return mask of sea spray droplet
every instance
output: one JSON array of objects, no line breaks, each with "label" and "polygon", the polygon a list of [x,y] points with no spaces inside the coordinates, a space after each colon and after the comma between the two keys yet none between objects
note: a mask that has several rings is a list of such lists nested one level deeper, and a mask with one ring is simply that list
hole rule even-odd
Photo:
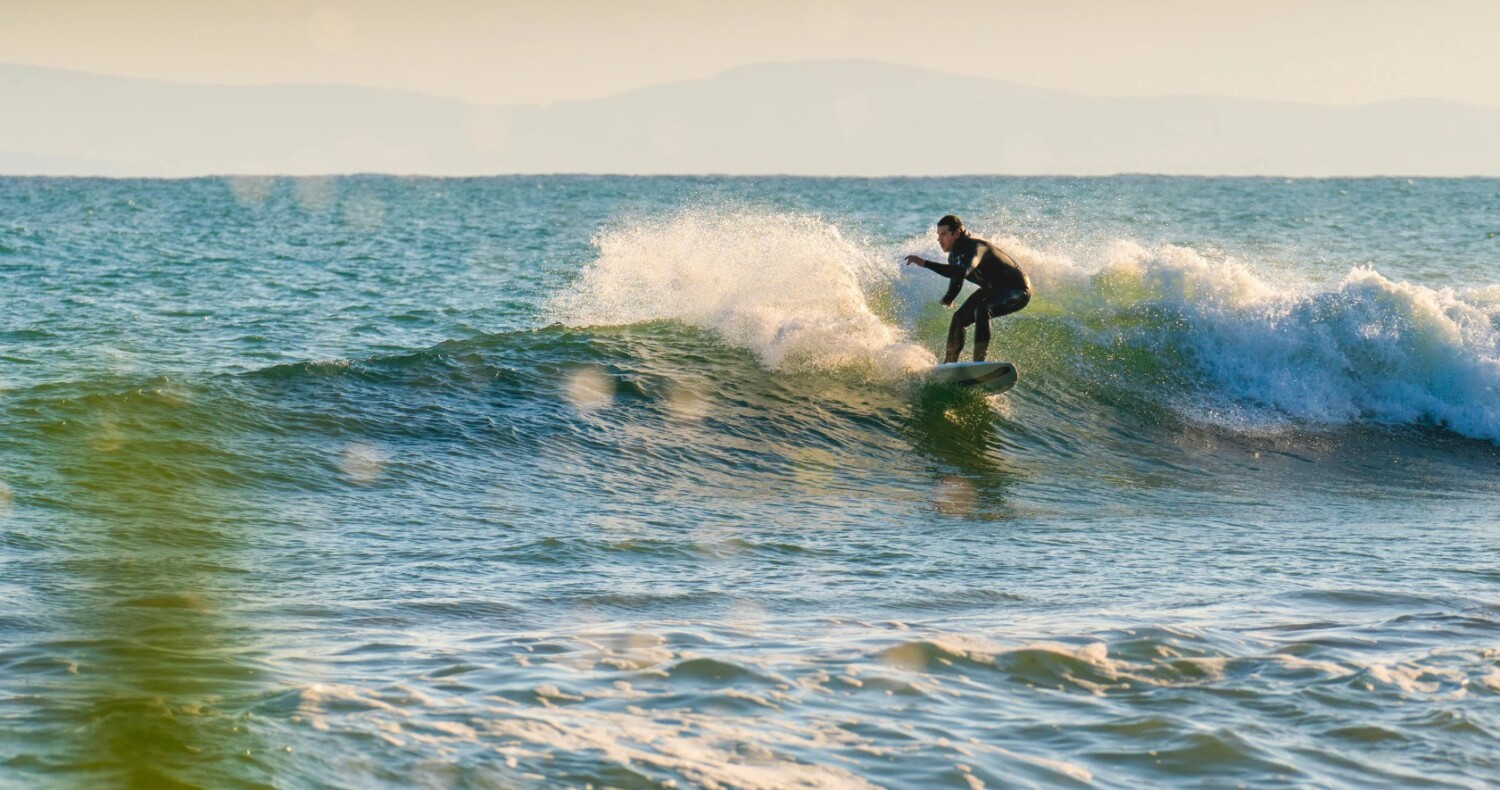
[{"label": "sea spray droplet", "polygon": [[386,452],[376,445],[365,443],[351,443],[344,448],[340,461],[340,468],[347,480],[358,485],[369,485],[381,477],[388,460]]},{"label": "sea spray droplet", "polygon": [[615,383],[613,378],[597,368],[585,367],[574,371],[569,377],[565,385],[564,396],[577,411],[585,413],[608,407],[612,404],[615,393]]}]

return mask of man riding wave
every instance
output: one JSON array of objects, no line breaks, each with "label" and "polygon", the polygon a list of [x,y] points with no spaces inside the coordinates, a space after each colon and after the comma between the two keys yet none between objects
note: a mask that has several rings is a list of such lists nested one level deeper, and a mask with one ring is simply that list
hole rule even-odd
[{"label": "man riding wave", "polygon": [[906,256],[905,264],[925,267],[951,279],[950,286],[941,301],[945,307],[951,307],[966,279],[980,287],[959,306],[950,324],[944,363],[957,362],[964,345],[968,325],[975,324],[974,362],[985,361],[991,335],[989,319],[1018,312],[1029,303],[1032,289],[1029,280],[1012,258],[989,242],[970,235],[957,216],[949,214],[937,221],[937,236],[940,248],[948,254],[948,263],[927,261],[915,255]]}]

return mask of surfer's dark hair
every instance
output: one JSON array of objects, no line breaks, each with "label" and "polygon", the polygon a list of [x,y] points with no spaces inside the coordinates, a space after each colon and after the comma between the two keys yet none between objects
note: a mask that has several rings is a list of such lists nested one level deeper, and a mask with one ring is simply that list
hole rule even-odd
[{"label": "surfer's dark hair", "polygon": [[959,235],[965,235],[966,231],[960,218],[955,215],[949,214],[939,219],[936,224],[939,227],[946,227],[952,232]]}]

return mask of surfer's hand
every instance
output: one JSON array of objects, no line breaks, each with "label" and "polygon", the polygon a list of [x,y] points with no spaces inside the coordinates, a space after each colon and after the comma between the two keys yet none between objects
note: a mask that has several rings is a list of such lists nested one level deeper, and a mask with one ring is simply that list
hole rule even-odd
[{"label": "surfer's hand", "polygon": [[939,302],[947,309],[952,309],[954,304],[953,302]]},{"label": "surfer's hand", "polygon": [[926,266],[926,261],[917,255],[908,255],[905,260],[906,265],[914,265],[925,268]]}]

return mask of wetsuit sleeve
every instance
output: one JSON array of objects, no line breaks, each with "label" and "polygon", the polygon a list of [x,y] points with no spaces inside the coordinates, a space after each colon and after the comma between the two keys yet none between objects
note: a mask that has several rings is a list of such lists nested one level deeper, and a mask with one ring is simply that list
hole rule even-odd
[{"label": "wetsuit sleeve", "polygon": [[926,262],[925,267],[952,280],[948,291],[941,301],[945,304],[951,304],[961,290],[966,275],[968,271],[967,267],[961,264],[932,262]]},{"label": "wetsuit sleeve", "polygon": [[[950,276],[950,285],[947,292],[941,301],[945,305],[953,303],[961,290],[964,282],[964,275],[961,273],[954,276]],[[962,267],[954,266],[953,268],[958,269],[962,272]]]},{"label": "wetsuit sleeve", "polygon": [[961,278],[966,274],[967,270],[964,266],[956,264],[925,261],[925,267],[941,275],[951,278],[957,277]]}]

